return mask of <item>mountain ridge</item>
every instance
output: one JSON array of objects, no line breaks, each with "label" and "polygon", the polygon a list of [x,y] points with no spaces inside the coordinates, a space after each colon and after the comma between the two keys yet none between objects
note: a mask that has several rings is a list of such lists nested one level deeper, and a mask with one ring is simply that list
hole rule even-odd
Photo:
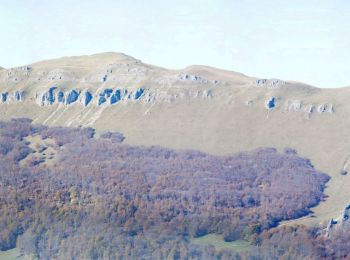
[{"label": "mountain ridge", "polygon": [[[232,74],[229,76],[238,76],[243,78],[256,79],[260,79],[260,77],[254,76],[249,76],[243,73],[231,70],[199,64],[189,65],[183,68],[177,69],[171,69],[153,65],[152,64],[144,63],[140,60],[124,53],[118,52],[103,52],[99,53],[87,55],[65,56],[58,58],[50,59],[46,59],[31,63],[6,69],[1,67],[0,68],[6,70],[15,70],[19,68],[28,67],[40,67],[45,66],[52,65],[56,67],[67,66],[72,66],[77,63],[84,62],[88,64],[93,68],[93,64],[88,63],[88,61],[99,62],[106,64],[109,62],[114,62],[119,61],[135,63],[140,64],[144,66],[167,71],[171,72],[184,71],[204,71],[212,73],[225,74]],[[317,86],[313,86],[309,84],[293,80],[289,80],[285,82],[295,83],[305,85],[316,88],[318,88]],[[279,80],[281,79],[275,78],[270,78],[275,80]]]},{"label": "mountain ridge", "polygon": [[181,70],[170,70],[143,63],[139,60],[123,54],[104,53],[93,55],[68,57],[60,59],[37,62],[32,64],[0,71],[0,120],[7,120],[14,117],[27,117],[38,123],[53,126],[78,127],[93,127],[100,133],[107,131],[117,131],[125,134],[127,143],[138,145],[156,145],[177,149],[193,149],[220,155],[229,154],[264,147],[274,147],[281,150],[288,146],[297,150],[300,155],[311,159],[316,168],[329,174],[332,178],[326,190],[327,200],[314,209],[316,218],[304,218],[302,224],[317,223],[328,220],[342,211],[350,199],[346,189],[350,184],[350,176],[338,174],[344,170],[349,171],[350,141],[348,137],[350,126],[350,88],[323,89],[297,82],[249,77],[243,74],[199,65],[189,66]]},{"label": "mountain ridge", "polygon": [[[103,60],[107,61],[112,59],[114,61],[126,61],[138,63],[143,65],[146,67],[151,67],[163,70],[170,71],[190,71],[194,69],[199,70],[209,70],[213,72],[236,75],[252,79],[262,79],[262,77],[248,75],[243,73],[228,69],[224,69],[219,67],[214,67],[207,65],[195,64],[186,66],[183,68],[179,68],[175,69],[158,66],[151,64],[142,62],[141,60],[129,55],[122,52],[114,52],[110,51],[108,52],[104,52],[85,55],[62,56],[62,57],[47,59],[40,60],[35,62],[12,67],[10,68],[5,68],[0,66],[0,70],[12,70],[24,67],[37,66],[41,66],[46,65],[52,63],[56,66],[58,65],[54,63],[67,62],[72,62],[92,60],[99,58],[103,61]],[[288,82],[292,84],[296,84],[308,86],[313,88],[328,89],[346,89],[350,88],[350,85],[328,88],[321,88],[317,86],[293,79],[292,79],[282,81]],[[282,80],[272,76],[271,80]]]}]

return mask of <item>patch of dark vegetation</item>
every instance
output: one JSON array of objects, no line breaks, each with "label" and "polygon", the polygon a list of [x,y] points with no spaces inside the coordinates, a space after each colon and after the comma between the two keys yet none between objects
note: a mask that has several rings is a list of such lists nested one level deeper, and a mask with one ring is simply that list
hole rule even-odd
[{"label": "patch of dark vegetation", "polygon": [[101,138],[105,139],[109,139],[114,143],[120,143],[124,141],[125,139],[124,135],[122,133],[114,132],[108,132],[110,131],[103,133],[101,134]]},{"label": "patch of dark vegetation", "polygon": [[[139,258],[202,259],[213,258],[228,259],[240,257],[235,253],[227,250],[216,252],[214,248],[190,244],[188,238],[213,233],[222,234],[226,241],[245,239],[259,246],[259,250],[279,242],[271,229],[281,221],[307,215],[310,208],[324,199],[323,190],[329,177],[315,170],[309,160],[299,157],[292,151],[281,154],[271,147],[231,156],[220,157],[194,151],[178,151],[156,147],[140,147],[123,144],[124,137],[118,133],[107,133],[99,139],[93,138],[95,131],[91,128],[78,128],[74,129],[59,127],[51,128],[32,124],[28,119],[18,119],[0,123],[0,251],[17,246],[25,253],[43,259],[59,258],[64,259],[98,259]],[[28,148],[23,138],[37,133],[43,138],[54,138],[56,146],[61,148],[54,163],[49,166],[41,164],[37,157],[24,165],[17,163],[27,155]],[[310,231],[301,230],[300,237],[313,239],[317,236]],[[292,239],[293,232],[283,229],[277,229],[282,235]]]},{"label": "patch of dark vegetation", "polygon": [[349,173],[345,170],[341,170],[343,171],[340,171],[340,174],[344,176],[348,174]]}]

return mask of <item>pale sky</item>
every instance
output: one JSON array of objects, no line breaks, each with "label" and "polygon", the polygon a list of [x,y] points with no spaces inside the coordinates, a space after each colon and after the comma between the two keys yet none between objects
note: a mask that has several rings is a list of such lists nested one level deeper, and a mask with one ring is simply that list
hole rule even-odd
[{"label": "pale sky", "polygon": [[0,65],[7,68],[26,64],[41,60],[66,56],[90,54],[109,51],[125,53],[148,63],[169,68],[182,68],[194,64],[208,65],[244,73],[251,76],[266,78],[274,77],[286,80],[295,80],[321,87],[337,87],[350,85],[350,0],[185,0],[104,0],[94,1],[84,0],[0,0]]}]

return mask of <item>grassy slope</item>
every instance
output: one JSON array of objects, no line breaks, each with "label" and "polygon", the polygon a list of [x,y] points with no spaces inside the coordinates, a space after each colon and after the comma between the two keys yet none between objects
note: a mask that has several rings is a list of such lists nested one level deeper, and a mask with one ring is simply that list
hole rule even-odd
[{"label": "grassy slope", "polygon": [[15,248],[16,249],[13,249],[5,251],[0,251],[0,260],[24,260],[26,259],[22,256],[20,256],[20,252]]},{"label": "grassy slope", "polygon": [[239,240],[230,242],[225,242],[221,236],[214,234],[209,234],[204,236],[196,238],[191,239],[191,243],[201,245],[212,245],[214,246],[216,250],[228,249],[233,251],[238,252],[249,250],[251,246],[249,242],[243,240]]}]

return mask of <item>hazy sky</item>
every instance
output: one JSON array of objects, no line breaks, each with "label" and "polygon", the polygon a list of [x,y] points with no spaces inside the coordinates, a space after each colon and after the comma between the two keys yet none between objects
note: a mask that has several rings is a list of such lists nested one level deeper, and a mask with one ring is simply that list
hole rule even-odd
[{"label": "hazy sky", "polygon": [[192,64],[203,64],[232,70],[259,77],[274,77],[301,81],[322,87],[334,87],[350,85],[350,0],[254,0],[171,0],[135,0],[131,1],[123,0],[98,1],[80,0],[27,0],[0,0],[0,66],[9,67],[21,65],[44,59],[66,56],[88,54],[110,51],[123,52],[149,63],[170,68],[182,68]]}]

